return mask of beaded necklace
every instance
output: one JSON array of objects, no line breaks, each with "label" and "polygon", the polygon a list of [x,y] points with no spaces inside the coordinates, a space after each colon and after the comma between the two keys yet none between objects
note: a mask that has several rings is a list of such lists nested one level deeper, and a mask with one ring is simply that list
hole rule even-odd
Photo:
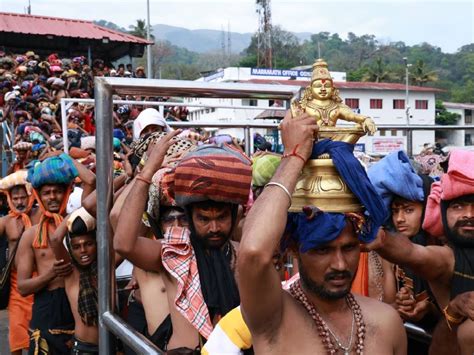
[{"label": "beaded necklace", "polygon": [[[346,301],[353,315],[353,320],[350,341],[347,347],[342,346],[341,342],[336,338],[335,334],[331,331],[326,323],[317,311],[314,305],[309,301],[301,287],[301,281],[297,281],[291,285],[289,291],[292,296],[302,304],[313,319],[316,325],[319,335],[326,350],[328,355],[333,355],[337,353],[339,349],[343,350],[345,355],[349,355],[352,348],[352,337],[354,321],[356,325],[356,333],[357,337],[355,345],[357,354],[361,355],[363,354],[365,334],[365,325],[360,307],[351,293],[346,296]],[[335,339],[336,344],[333,343],[330,334]]]}]

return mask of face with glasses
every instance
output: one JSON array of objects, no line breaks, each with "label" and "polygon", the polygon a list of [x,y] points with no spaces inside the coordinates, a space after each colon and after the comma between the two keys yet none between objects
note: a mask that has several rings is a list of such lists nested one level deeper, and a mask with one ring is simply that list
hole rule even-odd
[{"label": "face with glasses", "polygon": [[165,233],[168,228],[175,227],[187,227],[189,224],[186,215],[182,209],[174,207],[170,207],[162,213],[160,220],[163,233]]}]

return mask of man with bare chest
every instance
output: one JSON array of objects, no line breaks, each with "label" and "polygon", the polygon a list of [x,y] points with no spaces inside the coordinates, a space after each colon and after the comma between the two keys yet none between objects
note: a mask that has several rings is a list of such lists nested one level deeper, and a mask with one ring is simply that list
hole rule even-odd
[{"label": "man with bare chest", "polygon": [[[143,170],[135,179],[127,206],[122,208],[114,240],[114,249],[121,255],[142,269],[162,273],[166,289],[173,331],[168,347],[168,354],[192,354],[199,353],[200,343],[209,336],[215,323],[223,316],[239,304],[239,295],[233,272],[236,258],[236,250],[230,239],[237,220],[238,205],[246,203],[250,191],[251,173],[250,162],[241,153],[227,147],[204,145],[185,156],[170,174],[165,176],[161,182],[164,191],[174,191],[175,203],[186,211],[189,228],[178,227],[168,228],[162,241],[137,236],[150,183],[155,174],[161,166],[167,149],[172,145],[173,132],[161,140],[152,150]],[[167,189],[168,184],[172,184],[173,188]]]},{"label": "man with bare chest", "polygon": [[[73,266],[71,274],[64,276],[65,288],[75,322],[73,346],[71,353],[76,355],[83,354],[91,355],[98,354],[98,306],[97,283],[97,258],[96,227],[95,218],[88,213],[84,208],[80,208],[71,214],[68,219],[62,222],[50,239],[56,260],[62,260],[66,263],[71,262]],[[67,250],[62,241],[66,239]]]},{"label": "man with bare chest", "polygon": [[[40,213],[39,209],[31,209],[34,199],[28,191],[26,177],[26,171],[18,171],[10,175],[0,181],[0,188],[6,194],[8,203],[10,210],[9,214],[0,219],[0,237],[5,237],[8,241],[9,259],[14,258],[16,250],[20,237],[24,230],[39,222]],[[31,312],[33,301],[33,296],[23,297],[18,293],[17,286],[17,270],[12,259],[10,269],[5,271],[10,273],[10,284],[11,284],[8,308],[9,318],[9,338],[10,350],[12,354],[21,354],[21,349],[28,349],[29,342],[28,325],[31,318]]]},{"label": "man with bare chest", "polygon": [[36,165],[29,172],[28,179],[33,187],[33,192],[43,213],[39,223],[26,231],[21,238],[16,257],[16,263],[18,271],[18,290],[22,296],[26,296],[31,294],[35,295],[32,318],[30,324],[30,353],[48,354],[52,352],[56,354],[64,354],[70,352],[68,344],[73,333],[74,321],[64,289],[64,277],[72,271],[71,264],[62,261],[57,261],[49,244],[49,238],[61,222],[65,213],[68,199],[72,187],[71,183],[78,174],[73,162],[69,156],[63,155],[51,157]]},{"label": "man with bare chest", "polygon": [[[247,216],[237,262],[238,279],[242,314],[251,332],[256,354],[406,354],[406,336],[400,319],[396,311],[387,305],[370,298],[352,295],[350,289],[359,262],[360,242],[374,239],[381,219],[376,215],[369,199],[356,196],[367,209],[367,214],[355,212],[324,212],[313,206],[305,207],[301,213],[288,213],[291,196],[301,171],[313,148],[313,138],[317,127],[313,119],[305,114],[294,119],[289,112],[281,124],[282,136],[286,154],[274,176],[252,208]],[[300,280],[292,284],[288,292],[282,290],[279,278],[272,261],[273,252],[280,242],[293,250],[297,257],[300,270]],[[358,183],[361,190],[373,200],[380,197],[371,194],[363,174]],[[286,229],[285,238],[281,239]]]}]

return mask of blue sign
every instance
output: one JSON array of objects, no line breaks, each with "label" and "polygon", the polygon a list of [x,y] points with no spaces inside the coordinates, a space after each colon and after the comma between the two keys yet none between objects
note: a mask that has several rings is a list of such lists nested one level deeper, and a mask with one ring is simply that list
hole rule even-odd
[{"label": "blue sign", "polygon": [[365,143],[356,143],[354,149],[355,152],[363,152],[367,151],[365,149]]},{"label": "blue sign", "polygon": [[291,77],[298,77],[311,78],[311,72],[306,71],[302,70],[280,69],[260,68],[251,68],[251,75],[262,76],[268,76]]}]

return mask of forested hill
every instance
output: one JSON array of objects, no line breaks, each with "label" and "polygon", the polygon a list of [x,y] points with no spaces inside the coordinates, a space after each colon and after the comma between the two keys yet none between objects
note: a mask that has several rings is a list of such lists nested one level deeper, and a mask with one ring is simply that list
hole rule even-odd
[{"label": "forested hill", "polygon": [[[314,34],[296,34],[286,31],[279,26],[273,26],[272,33],[273,68],[287,68],[312,64],[319,54],[328,62],[330,70],[347,72],[347,81],[401,82],[405,81],[405,67],[404,56],[410,65],[410,84],[442,88],[446,91],[438,96],[443,100],[474,103],[474,43],[466,44],[455,53],[443,53],[441,49],[428,43],[409,46],[402,42],[381,43],[374,34],[358,36],[353,33],[348,33],[346,39],[336,33],[322,32]],[[232,53],[227,46],[227,42],[217,38],[212,41],[217,41],[222,45],[220,49],[202,53],[182,47],[163,38],[173,39],[165,34],[155,32],[155,44],[153,51],[155,76],[172,79],[196,79],[202,72],[215,70],[220,67],[235,66],[257,67],[257,47],[258,39],[256,34],[250,36],[249,46],[239,53]],[[136,26],[130,26],[131,32],[137,35],[145,36],[144,22],[137,21]],[[203,36],[205,41],[210,42],[209,37]],[[165,31],[164,27],[154,26]],[[170,29],[171,32],[176,31],[175,27]],[[107,22],[108,27],[115,25]],[[196,49],[200,44],[194,43]]]}]

